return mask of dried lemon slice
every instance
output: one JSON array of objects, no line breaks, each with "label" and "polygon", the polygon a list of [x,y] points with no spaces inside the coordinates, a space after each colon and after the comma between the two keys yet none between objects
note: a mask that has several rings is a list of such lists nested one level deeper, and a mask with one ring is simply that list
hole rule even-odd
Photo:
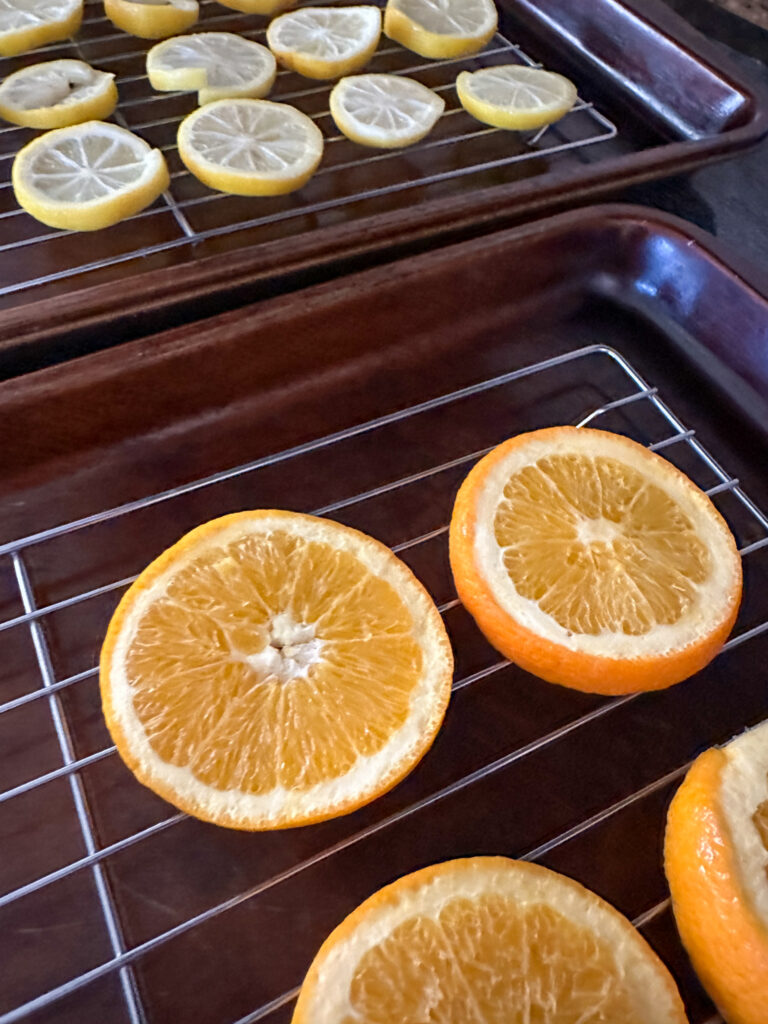
[{"label": "dried lemon slice", "polygon": [[412,144],[425,137],[437,122],[445,107],[444,100],[434,92],[415,80],[396,75],[380,74],[345,77],[333,89],[330,96],[330,111],[339,130],[350,139],[361,144],[381,148],[393,148]]},{"label": "dried lemon slice", "polygon": [[62,59],[29,66],[10,75],[0,86],[0,116],[11,123],[39,129],[52,129],[76,124],[88,120],[100,120],[109,116],[114,111],[118,98],[113,74],[96,70],[86,63],[78,60]]},{"label": "dried lemon slice", "polygon": [[49,226],[75,230],[93,230],[109,226],[149,206],[169,185],[169,174],[163,155],[136,135],[111,123],[92,121],[48,132],[25,146],[15,158],[12,170],[12,182],[17,201],[31,215]]},{"label": "dried lemon slice", "polygon": [[83,11],[83,0],[0,0],[0,56],[14,56],[44,45],[64,39],[75,34],[81,26]]},{"label": "dried lemon slice", "polygon": [[504,129],[519,130],[535,129],[559,120],[571,109],[577,99],[576,86],[562,75],[540,69],[513,64],[484,68],[474,72],[463,71],[457,76],[456,86],[459,100],[467,112],[482,122]]},{"label": "dried lemon slice", "polygon": [[368,62],[377,47],[381,32],[381,13],[379,7],[369,6],[350,7],[320,7],[298,10],[280,16],[271,22],[267,30],[267,42],[280,64],[305,76],[316,79],[332,79],[358,71]]},{"label": "dried lemon slice", "polygon": [[265,46],[231,33],[208,32],[182,36],[164,41],[152,47],[147,55],[147,72],[151,86],[160,91],[198,91],[198,102],[202,105],[216,100],[228,98],[261,98],[268,94],[276,78],[276,61],[274,56]]},{"label": "dried lemon slice", "polygon": [[148,39],[159,39],[173,36],[185,31],[197,22],[199,15],[199,6],[197,0],[105,0],[105,13],[115,26],[137,37]]},{"label": "dried lemon slice", "polygon": [[449,59],[477,52],[491,39],[497,29],[498,17],[493,0],[388,0],[384,17],[384,32],[390,38],[422,56],[438,59]]}]

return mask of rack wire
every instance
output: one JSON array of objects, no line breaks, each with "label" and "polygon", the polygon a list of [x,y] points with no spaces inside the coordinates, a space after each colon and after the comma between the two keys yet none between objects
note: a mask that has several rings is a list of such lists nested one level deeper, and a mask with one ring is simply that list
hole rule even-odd
[{"label": "rack wire", "polygon": [[[744,560],[768,551],[768,518],[657,392],[616,349],[603,345],[591,345],[521,368],[364,423],[182,485],[0,545],[0,559],[11,559],[22,612],[0,622],[0,642],[13,631],[27,630],[33,645],[40,685],[0,705],[0,716],[39,701],[47,706],[58,741],[61,763],[0,793],[0,815],[9,802],[60,779],[67,781],[86,853],[0,896],[0,911],[80,873],[90,873],[106,927],[111,957],[0,1015],[0,1024],[14,1024],[109,975],[118,976],[129,1020],[139,1024],[146,1019],[134,973],[135,965],[148,953],[339,853],[528,757],[597,720],[608,720],[617,709],[641,698],[637,694],[609,700],[435,790],[228,899],[216,903],[140,943],[127,943],[106,872],[110,858],[178,825],[188,816],[178,812],[113,842],[101,845],[83,780],[86,768],[117,755],[113,745],[77,758],[62,697],[98,674],[97,666],[57,679],[46,630],[47,620],[63,609],[83,615],[89,602],[104,595],[121,593],[135,577],[124,577],[48,604],[38,602],[28,565],[31,558],[63,538],[75,551],[86,550],[93,528],[126,521],[137,513],[169,516],[178,503],[204,492],[216,497],[218,486],[238,480],[258,481],[265,470],[310,455],[314,457],[353,439],[378,438],[392,426],[417,431],[420,416],[438,414],[449,422],[461,402],[510,388],[535,376],[547,381],[564,368],[574,378],[587,373],[588,361],[596,359],[619,371],[616,396],[584,411],[574,422],[583,427],[619,414],[631,426],[642,410],[653,410],[661,427],[648,447],[674,459],[681,451],[711,476],[707,492],[715,501],[727,498],[745,519],[753,538],[740,547]],[[464,451],[427,468],[399,476],[360,493],[344,496],[313,510],[316,515],[333,516],[358,508],[366,501],[430,483],[449,471],[468,469],[494,445],[480,450]],[[528,851],[524,856],[533,861],[673,782],[687,769],[685,764]],[[498,657],[489,665],[455,680],[454,692],[480,685],[510,663]],[[277,995],[235,1023],[246,1024],[262,1020],[295,998],[295,988]],[[411,553],[447,533],[443,525],[393,546],[393,551]],[[768,631],[768,621],[761,621],[732,636],[725,646],[726,652]],[[641,914],[636,923],[641,927],[668,908],[667,900]],[[455,597],[439,606],[444,616],[460,604]]]},{"label": "rack wire", "polygon": [[[314,84],[292,72],[280,70],[271,98],[296,105],[316,121],[324,134],[326,147],[322,165],[307,186],[290,196],[271,199],[245,199],[207,190],[185,169],[176,152],[176,130],[182,117],[194,108],[194,94],[153,92],[145,75],[144,58],[149,45],[114,29],[97,0],[86,0],[84,27],[76,38],[40,48],[24,58],[0,60],[1,76],[31,61],[68,57],[85,60],[101,69],[115,72],[120,101],[113,119],[164,151],[171,170],[171,186],[154,205],[116,226],[89,237],[88,247],[75,244],[72,232],[49,229],[35,221],[15,204],[10,181],[11,159],[33,133],[13,126],[0,128],[0,297],[143,257],[184,249],[238,232],[277,229],[282,224],[290,234],[310,230],[321,214],[345,207],[359,207],[383,197],[489,174],[536,173],[552,160],[615,138],[617,126],[592,104],[581,99],[560,123],[525,135],[482,126],[462,110],[453,86],[458,72],[502,62],[541,66],[519,46],[498,32],[478,56],[428,62],[384,38],[367,69],[416,77],[446,98],[446,111],[428,138],[406,150],[372,151],[352,143],[337,131],[328,111],[329,84]],[[231,31],[264,43],[266,19],[226,9],[212,0],[201,0],[201,20],[191,31]],[[316,5],[324,0],[309,0],[304,6]]]}]

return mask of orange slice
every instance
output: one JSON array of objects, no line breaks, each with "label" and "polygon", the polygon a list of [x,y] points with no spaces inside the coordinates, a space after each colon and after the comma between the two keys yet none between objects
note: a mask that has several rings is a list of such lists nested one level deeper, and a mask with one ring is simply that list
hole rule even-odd
[{"label": "orange slice", "polygon": [[450,559],[459,596],[492,644],[515,663],[544,679],[587,691],[613,694],[664,688],[695,673],[717,655],[736,620],[742,589],[741,561],[731,532],[707,496],[666,460],[624,437],[597,430],[557,427],[518,436],[497,447],[474,467],[458,492],[450,528]]},{"label": "orange slice", "polygon": [[768,1019],[768,720],[720,748],[710,749],[697,758],[673,799],[668,814],[665,844],[665,867],[680,936],[705,987],[729,1024],[764,1024]]},{"label": "orange slice", "polygon": [[433,742],[448,703],[452,676],[452,651],[440,615],[425,589],[387,547],[359,532],[320,518],[287,512],[262,510],[225,516],[193,530],[151,564],[125,594],[110,624],[101,655],[101,692],[106,721],[121,756],[140,781],[182,809],[205,820],[240,829],[280,828],[321,820],[354,810],[391,788],[413,768]]},{"label": "orange slice", "polygon": [[368,899],[338,926],[321,947],[303,983],[292,1024],[534,1024],[685,1024],[686,1017],[677,989],[667,970],[629,921],[599,897],[572,880],[540,866],[499,857],[480,857],[443,863],[405,876]]}]

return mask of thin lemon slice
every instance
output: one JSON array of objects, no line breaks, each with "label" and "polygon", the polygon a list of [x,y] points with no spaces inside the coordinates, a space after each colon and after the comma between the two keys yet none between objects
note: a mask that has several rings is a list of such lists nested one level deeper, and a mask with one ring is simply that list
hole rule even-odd
[{"label": "thin lemon slice", "polygon": [[450,59],[479,51],[492,37],[497,29],[498,19],[497,11],[493,0],[388,0],[384,17],[384,34],[409,49],[425,57],[439,59]]},{"label": "thin lemon slice", "polygon": [[382,74],[371,74],[343,78],[330,93],[330,111],[339,130],[350,139],[361,144],[381,148],[393,148],[412,144],[425,137],[432,129],[444,110],[444,100],[434,92],[415,80],[396,75]]},{"label": "thin lemon slice", "polygon": [[299,825],[343,814],[387,791],[409,772],[432,744],[451,694],[452,656],[442,619],[426,591],[389,549],[364,534],[329,521],[295,513],[263,510],[226,516],[195,529],[151,564],[125,594],[110,624],[101,657],[101,691],[106,720],[121,756],[144,784],[184,810],[220,825],[253,830]]},{"label": "thin lemon slice", "polygon": [[31,215],[49,226],[75,230],[94,230],[106,227],[138,212],[150,204],[169,186],[169,173],[162,153],[131,132],[110,123],[92,121],[46,133],[25,146],[16,156],[12,170],[12,182],[17,201]]},{"label": "thin lemon slice", "polygon": [[381,13],[379,7],[369,6],[349,7],[319,7],[302,9],[284,14],[273,20],[267,30],[268,45],[282,65],[303,75],[315,79],[330,79],[350,74],[363,68],[375,51],[381,35]]},{"label": "thin lemon slice", "polygon": [[83,13],[83,0],[0,0],[0,56],[14,56],[53,42],[68,38],[76,33],[81,25]]},{"label": "thin lemon slice", "polygon": [[352,912],[325,941],[308,971],[292,1018],[296,1024],[517,1024],[687,1024],[684,1007],[671,975],[644,939],[617,910],[577,882],[540,866],[499,857],[476,857],[446,862],[414,872],[381,889]]},{"label": "thin lemon slice", "polygon": [[113,74],[96,70],[82,61],[63,59],[29,66],[10,75],[0,86],[0,116],[11,123],[39,129],[50,129],[68,126],[90,120],[100,120],[110,116],[117,104],[118,96]]},{"label": "thin lemon slice", "polygon": [[248,14],[269,15],[273,15],[293,5],[296,0],[217,0],[221,5]]},{"label": "thin lemon slice", "polygon": [[474,72],[463,71],[457,76],[456,86],[459,100],[468,113],[483,123],[510,130],[530,130],[555,122],[567,114],[577,100],[576,86],[562,75],[535,68],[511,64],[484,68]]},{"label": "thin lemon slice", "polygon": [[178,130],[178,152],[186,167],[203,183],[218,191],[251,196],[271,196],[289,193],[303,186],[316,170],[323,153],[323,137],[314,122],[302,112],[288,105],[261,100],[240,99],[216,101],[198,109],[183,120]]},{"label": "thin lemon slice", "polygon": [[135,36],[146,39],[158,39],[170,37],[183,32],[197,22],[199,15],[199,6],[197,0],[104,0],[105,13],[115,26]]},{"label": "thin lemon slice", "polygon": [[261,98],[268,94],[276,77],[276,61],[272,53],[260,44],[231,33],[208,32],[169,39],[152,47],[147,55],[147,72],[151,86],[160,91],[198,90],[198,102],[202,105],[224,98]]}]

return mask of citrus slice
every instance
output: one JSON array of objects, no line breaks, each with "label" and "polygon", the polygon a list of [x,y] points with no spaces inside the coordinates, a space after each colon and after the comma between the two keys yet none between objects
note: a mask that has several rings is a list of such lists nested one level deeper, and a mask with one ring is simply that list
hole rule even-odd
[{"label": "citrus slice", "polygon": [[452,652],[440,615],[426,591],[390,550],[368,536],[327,520],[289,512],[260,510],[229,515],[196,528],[151,564],[125,594],[110,624],[101,657],[101,692],[107,723],[121,756],[143,783],[185,811],[212,822],[240,829],[282,828],[322,820],[354,810],[391,788],[413,768],[433,742],[448,703],[452,674]]},{"label": "citrus slice", "polygon": [[196,110],[181,122],[177,136],[179,156],[189,171],[210,188],[229,193],[252,196],[271,196],[289,193],[303,186],[316,170],[323,153],[323,135],[309,116],[288,105],[261,100],[237,99],[216,101]]},{"label": "citrus slice", "polygon": [[381,13],[379,7],[369,6],[348,7],[319,7],[302,9],[281,15],[272,21],[267,30],[267,43],[281,64],[288,68],[313,79],[330,79],[350,74],[363,68],[375,51],[381,34]]},{"label": "citrus slice", "polygon": [[3,0],[0,4],[0,56],[14,56],[47,44],[68,38],[76,33],[81,25],[83,13],[83,0]]},{"label": "citrus slice", "polygon": [[696,759],[669,807],[665,843],[665,867],[678,929],[701,981],[729,1024],[764,1024],[768,1019],[768,720],[720,748],[709,749]]},{"label": "citrus slice", "polygon": [[293,5],[294,0],[217,0],[221,5],[248,14],[269,15],[273,15]]},{"label": "citrus slice", "polygon": [[384,74],[370,74],[343,78],[332,90],[330,96],[330,111],[339,130],[351,140],[364,145],[382,148],[392,148],[409,145],[423,139],[432,129],[444,110],[444,100],[434,92],[415,80],[396,75]]},{"label": "citrus slice", "polygon": [[199,6],[197,0],[104,0],[105,13],[116,27],[135,36],[146,39],[158,39],[170,37],[183,32],[197,22],[199,15]]},{"label": "citrus slice", "polygon": [[609,694],[664,688],[695,673],[717,654],[733,626],[740,602],[742,583],[741,562],[733,536],[708,497],[670,463],[627,438],[599,430],[556,427],[514,437],[493,450],[474,467],[458,492],[450,527],[450,559],[459,596],[491,643],[518,665],[544,679],[583,690]]},{"label": "citrus slice", "polygon": [[223,32],[207,32],[169,39],[152,47],[147,55],[147,72],[151,86],[160,91],[198,91],[198,102],[202,105],[219,99],[249,97],[261,98],[269,93],[276,76],[276,62],[272,53],[264,46],[235,34]]},{"label": "citrus slice", "polygon": [[45,133],[22,148],[13,162],[12,183],[17,201],[32,216],[49,226],[74,230],[94,230],[112,225],[148,206],[169,186],[169,173],[162,153],[131,132],[110,123],[91,121]]},{"label": "citrus slice", "polygon": [[388,0],[384,16],[384,32],[386,36],[407,48],[425,57],[439,59],[449,59],[477,52],[492,38],[497,29],[498,19],[496,7],[492,0]]},{"label": "citrus slice", "polygon": [[456,86],[459,100],[464,108],[479,121],[502,129],[525,130],[535,129],[559,120],[571,109],[577,99],[577,90],[573,83],[562,75],[530,67],[512,64],[484,68],[473,72],[463,71],[457,76]]},{"label": "citrus slice", "polygon": [[62,59],[29,66],[9,75],[0,86],[0,117],[14,124],[40,129],[50,129],[68,126],[88,120],[99,120],[110,116],[117,104],[118,96],[113,74],[96,70],[80,60]]},{"label": "citrus slice", "polygon": [[670,973],[629,921],[605,901],[573,880],[537,865],[494,856],[451,861],[419,870],[381,889],[357,908],[329,936],[314,959],[301,989],[292,1024],[423,1024],[428,1021],[444,1024],[608,1024],[687,1024],[682,1002]]}]

